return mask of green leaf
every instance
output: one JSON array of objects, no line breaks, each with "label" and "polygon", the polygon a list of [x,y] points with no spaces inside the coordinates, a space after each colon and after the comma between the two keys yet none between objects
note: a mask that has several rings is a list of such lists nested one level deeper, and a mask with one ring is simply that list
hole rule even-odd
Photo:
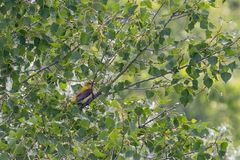
[{"label": "green leaf", "polygon": [[50,15],[50,11],[48,6],[44,6],[40,8],[39,13],[43,18],[48,18]]},{"label": "green leaf", "polygon": [[223,158],[225,155],[227,151],[228,145],[228,143],[226,142],[222,142],[220,145],[220,150],[218,152],[219,156]]},{"label": "green leaf", "polygon": [[82,56],[81,52],[76,52],[78,51],[72,53],[70,58],[75,61],[78,61],[81,57]]},{"label": "green leaf", "polygon": [[174,84],[176,84],[181,80],[178,78],[173,78],[171,82],[172,86]]},{"label": "green leaf", "polygon": [[86,65],[82,64],[80,67],[82,71],[82,72],[86,77],[89,73],[89,69]]},{"label": "green leaf", "polygon": [[222,142],[220,146],[220,150],[223,151],[227,151],[228,143],[229,142]]},{"label": "green leaf", "polygon": [[25,131],[25,129],[23,128],[18,128],[15,136],[17,137],[15,138],[20,138],[24,135]]},{"label": "green leaf", "polygon": [[148,72],[150,75],[155,76],[159,76],[160,74],[160,70],[158,68],[151,66]]},{"label": "green leaf", "polygon": [[198,81],[196,80],[192,80],[192,85],[194,90],[198,90]]},{"label": "green leaf", "polygon": [[63,145],[59,143],[58,142],[57,147],[58,153],[61,155],[65,155],[66,151],[67,153],[67,148],[63,147],[65,146]]},{"label": "green leaf", "polygon": [[186,70],[186,71],[190,77],[194,78],[192,79],[197,79],[200,75],[200,73],[201,71],[197,69],[194,68],[196,67],[189,65]]},{"label": "green leaf", "polygon": [[118,3],[111,3],[111,6],[110,6],[114,12],[117,12],[119,10],[120,6]]},{"label": "green leaf", "polygon": [[60,84],[59,84],[61,89],[64,90],[67,88],[67,83],[65,82],[60,82]]},{"label": "green leaf", "polygon": [[124,89],[124,84],[126,83],[122,82],[119,82],[118,84],[114,86],[114,90],[117,92],[118,92]]},{"label": "green leaf", "polygon": [[171,29],[169,28],[164,28],[160,33],[161,38],[162,37],[167,36],[169,36],[171,32]]},{"label": "green leaf", "polygon": [[150,75],[155,76],[163,76],[167,74],[167,71],[163,70],[164,69],[159,70],[159,69],[153,66],[151,66],[148,72]]},{"label": "green leaf", "polygon": [[197,160],[207,160],[205,157],[205,155],[201,153],[200,152],[197,156]]},{"label": "green leaf", "polygon": [[91,39],[90,34],[88,34],[84,32],[82,32],[81,35],[80,39],[81,45],[89,45]]},{"label": "green leaf", "polygon": [[175,127],[178,127],[179,126],[179,122],[177,118],[174,118],[173,122]]},{"label": "green leaf", "polygon": [[213,80],[206,75],[203,80],[204,80],[204,85],[208,88],[210,88],[212,86],[213,82]]},{"label": "green leaf", "polygon": [[230,79],[232,75],[231,74],[227,72],[223,72],[222,74],[221,72],[221,77],[224,82],[227,83]]},{"label": "green leaf", "polygon": [[73,72],[67,71],[64,72],[64,77],[67,78],[72,78],[74,76]]},{"label": "green leaf", "polygon": [[115,65],[117,68],[119,72],[121,72],[124,66],[124,65],[125,64],[121,63],[116,62]]},{"label": "green leaf", "polygon": [[130,15],[134,14],[135,11],[138,7],[138,5],[133,5],[128,8],[128,12]]},{"label": "green leaf", "polygon": [[152,4],[150,0],[145,0],[141,2],[141,6],[147,6],[148,8],[152,8]]},{"label": "green leaf", "polygon": [[120,56],[121,56],[123,60],[129,60],[130,53],[129,52],[131,51],[125,51],[121,53]]},{"label": "green leaf", "polygon": [[194,143],[193,148],[195,150],[199,150],[201,147],[203,143],[202,140],[198,140]]},{"label": "green leaf", "polygon": [[127,152],[126,150],[125,156],[128,158],[133,156],[134,152],[130,150],[128,150]]},{"label": "green leaf", "polygon": [[236,62],[235,61],[229,64],[228,63],[228,67],[231,69],[232,73],[234,69],[237,68]]},{"label": "green leaf", "polygon": [[107,86],[103,86],[101,90],[103,93],[108,94],[111,89],[111,86],[109,85],[105,85]]},{"label": "green leaf", "polygon": [[143,114],[143,110],[142,107],[136,107],[135,109],[135,113],[139,116]]},{"label": "green leaf", "polygon": [[26,150],[24,145],[20,143],[21,144],[17,144],[15,148],[14,153],[16,155],[21,155],[25,154],[25,150]]},{"label": "green leaf", "polygon": [[134,153],[133,158],[133,160],[140,160],[141,159],[141,155],[137,154],[139,153]]},{"label": "green leaf", "polygon": [[8,145],[2,141],[0,139],[0,151],[6,150],[8,147]]},{"label": "green leaf", "polygon": [[106,157],[106,154],[103,153],[98,150],[100,149],[95,148],[93,152],[96,157],[102,158]]},{"label": "green leaf", "polygon": [[21,45],[25,45],[26,43],[26,38],[23,36],[21,35],[18,37]]},{"label": "green leaf", "polygon": [[0,155],[0,159],[3,160],[7,160],[11,159],[8,154],[9,153],[1,153]]},{"label": "green leaf", "polygon": [[120,136],[120,130],[116,128],[114,129],[113,130],[109,135],[109,137],[112,141],[116,141]]},{"label": "green leaf", "polygon": [[189,92],[188,89],[184,89],[181,93],[180,102],[185,106],[192,100],[192,96]]},{"label": "green leaf", "polygon": [[191,57],[194,62],[200,62],[201,60],[201,55],[199,53],[195,52],[194,52]]},{"label": "green leaf", "polygon": [[112,29],[111,29],[107,32],[106,36],[108,36],[106,37],[112,40],[114,39],[116,34],[114,30]]},{"label": "green leaf", "polygon": [[140,8],[140,18],[142,22],[147,22],[148,18],[149,20],[150,15],[147,9],[145,8]]},{"label": "green leaf", "polygon": [[189,31],[193,30],[195,26],[195,21],[194,23],[193,21],[189,23],[188,26],[187,31]]},{"label": "green leaf", "polygon": [[40,134],[37,135],[37,142],[42,145],[47,145],[48,143],[48,137],[47,139],[46,135],[40,133]]},{"label": "green leaf", "polygon": [[8,25],[7,24],[5,21],[1,21],[0,24],[0,32],[2,29],[2,31],[6,29]]},{"label": "green leaf", "polygon": [[88,129],[90,125],[90,122],[88,120],[84,119],[79,122],[79,123],[83,128]]},{"label": "green leaf", "polygon": [[41,39],[37,37],[35,37],[34,40],[34,45],[37,47],[40,43]]},{"label": "green leaf", "polygon": [[217,64],[218,60],[218,57],[214,56],[208,58],[208,62],[212,65],[213,65]]},{"label": "green leaf", "polygon": [[10,109],[6,102],[7,101],[3,101],[1,108],[3,113],[7,113],[10,112]]},{"label": "green leaf", "polygon": [[235,51],[229,47],[227,48],[224,49],[224,50],[227,55],[232,56],[236,55],[236,51]]},{"label": "green leaf", "polygon": [[24,134],[25,130],[24,132],[24,128],[19,128],[19,130],[18,128],[16,132],[15,132],[11,130],[9,134],[10,137],[16,139],[17,139],[21,138]]},{"label": "green leaf", "polygon": [[56,33],[58,31],[59,25],[60,24],[54,23],[51,25],[51,31],[52,33]]},{"label": "green leaf", "polygon": [[203,29],[208,29],[208,21],[205,19],[204,19],[200,21],[200,27]]},{"label": "green leaf", "polygon": [[108,117],[107,117],[105,121],[106,127],[109,129],[114,127],[115,123],[112,118]]},{"label": "green leaf", "polygon": [[151,90],[146,90],[145,93],[147,98],[149,99],[153,97],[154,96],[154,92]]}]

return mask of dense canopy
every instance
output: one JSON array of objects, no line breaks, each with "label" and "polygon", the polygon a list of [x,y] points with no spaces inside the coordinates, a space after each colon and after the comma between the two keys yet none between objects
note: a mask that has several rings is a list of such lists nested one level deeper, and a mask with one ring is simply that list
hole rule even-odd
[{"label": "dense canopy", "polygon": [[[240,34],[236,32],[225,32],[221,30],[221,26],[210,21],[209,16],[209,10],[223,3],[218,0],[158,0],[127,1],[101,0],[97,1],[79,0],[40,0],[32,1],[24,0],[14,1],[2,0],[0,4],[0,101],[1,108],[0,119],[0,159],[131,159],[196,159],[200,160],[209,159],[221,159],[225,157],[229,141],[222,131],[215,128],[210,128],[207,123],[201,123],[194,119],[189,119],[178,111],[190,102],[199,94],[210,89],[215,82],[220,81],[227,83],[232,76],[233,71],[237,66]],[[91,80],[94,96],[80,106],[70,100],[77,94],[82,85]]]}]

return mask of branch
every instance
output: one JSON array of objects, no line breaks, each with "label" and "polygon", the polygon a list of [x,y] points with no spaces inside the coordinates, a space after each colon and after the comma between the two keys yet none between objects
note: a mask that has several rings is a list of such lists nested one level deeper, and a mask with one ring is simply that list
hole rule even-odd
[{"label": "branch", "polygon": [[173,110],[178,106],[176,104],[172,106],[172,107],[161,112],[156,116],[151,119],[147,121],[143,124],[137,127],[139,128],[143,128],[147,125],[160,117],[161,117],[166,113],[167,113],[172,110]]},{"label": "branch", "polygon": [[[113,16],[106,20],[106,22],[102,22],[104,23],[96,30],[99,30],[99,28],[103,28],[103,26],[109,22],[111,20],[115,18],[116,18],[117,14],[116,12]],[[92,82],[92,86],[91,87],[93,88],[95,82],[98,76],[99,70],[98,68],[95,74]],[[126,21],[121,25],[120,29],[116,32],[115,36],[117,36],[120,32],[124,26],[127,22],[130,17],[128,17]],[[102,64],[105,57],[105,54],[103,54],[100,61]],[[110,48],[109,45],[108,45],[105,50],[106,53],[109,48]],[[113,40],[111,38],[110,44]]]},{"label": "branch", "polygon": [[[222,135],[220,135],[216,137],[213,143],[208,143],[210,144],[203,149],[206,150],[207,150],[213,147],[214,147],[214,144],[218,150],[217,141],[220,140],[218,139],[222,137]],[[192,151],[191,151],[182,155],[184,156],[182,157],[186,158],[194,154],[199,153],[199,150],[194,150]],[[175,157],[167,157],[169,156],[166,157],[162,160],[170,160],[174,158]]]},{"label": "branch", "polygon": [[[123,90],[128,89],[134,86],[136,86],[145,82],[157,79],[157,78],[164,77],[166,75],[175,72],[172,70],[168,71],[167,70],[166,74],[157,76],[155,76],[139,81],[129,85],[124,88],[123,89]],[[220,49],[220,50],[213,52],[213,54],[207,56],[202,58],[199,62],[201,62],[206,59],[209,58],[209,57],[214,55],[218,53],[223,51],[225,49]],[[235,41],[225,47],[230,47],[236,43],[240,40],[240,37],[238,37]],[[178,67],[178,71],[182,69],[186,68],[190,65],[189,64],[185,64],[187,65],[184,65],[180,67]],[[205,49],[201,51],[202,53]]]},{"label": "branch", "polygon": [[[160,35],[156,34],[156,37],[152,38],[154,39],[152,40],[142,49],[141,48],[139,52],[132,61],[127,64],[127,66],[114,78],[111,83],[112,84],[123,75],[136,60],[144,53],[153,42],[153,41]],[[166,22],[163,26],[162,30],[166,28],[166,27],[174,17],[181,16],[181,14],[177,14],[179,9],[177,11],[173,12],[169,19]],[[166,1],[164,1],[155,14],[152,19],[152,24],[154,20],[156,16],[157,16],[161,9],[164,5]]]},{"label": "branch", "polygon": [[158,89],[162,87],[171,86],[171,84],[164,84],[162,85],[161,85],[153,87],[139,88],[129,88],[129,90],[138,90],[142,91],[151,90]]},{"label": "branch", "polygon": [[160,6],[156,13],[155,14],[152,19],[152,24],[154,20],[162,8],[166,3],[166,1],[164,1]]},{"label": "branch", "polygon": [[[144,53],[153,42],[153,41],[156,37],[157,39],[158,35],[157,33],[155,37],[150,41],[149,42],[142,50],[141,48],[138,54],[137,54],[133,60],[129,62],[123,70],[119,73],[118,72],[117,76],[109,83],[112,84],[122,76],[137,59]],[[145,82],[148,81],[150,81],[164,76],[171,73],[174,73],[174,70],[170,70],[166,72],[166,74],[158,76],[151,77],[144,80],[139,81],[135,83],[131,84],[122,90],[127,89]],[[169,19],[167,20],[165,24],[164,24],[162,29],[166,28],[166,27],[171,21],[175,19],[176,16],[177,20],[179,18],[186,16],[186,14],[183,16],[180,12],[179,14],[178,10],[174,12],[173,12]],[[86,103],[82,104],[81,108],[83,108],[90,104],[91,102],[99,96],[101,95],[101,88],[93,97],[89,99]],[[179,70],[183,69],[189,66],[189,64],[185,65],[180,67],[178,67],[178,71]],[[213,55],[209,55],[207,56],[202,58],[200,61],[202,61]],[[228,47],[233,45],[235,43],[240,39],[240,36],[237,40],[229,45],[228,46]],[[222,51],[223,50],[220,50],[214,53],[215,54]],[[153,19],[157,16],[155,15],[154,14]],[[158,10],[156,14],[160,11]],[[160,9],[162,7],[161,5]]]},{"label": "branch", "polygon": [[[43,71],[44,71],[51,68],[53,66],[59,63],[61,61],[58,59],[56,59],[53,63],[48,65],[48,66],[43,67],[40,69],[35,73],[31,75],[27,78],[20,83],[25,83],[30,79],[37,75]],[[73,52],[77,49],[78,49],[80,45],[78,45],[76,46],[63,57],[62,59],[65,59],[68,55],[68,54]]]},{"label": "branch", "polygon": [[[112,81],[111,83],[113,83],[127,71],[128,69],[138,58],[145,50],[143,49],[144,50],[140,50],[139,54],[137,54],[135,58],[120,72]],[[147,45],[148,47],[151,43],[151,42]]]},{"label": "branch", "polygon": [[[114,78],[111,83],[113,83],[126,72],[129,68],[138,58],[139,57],[144,53],[153,42],[153,40],[151,40],[144,48],[139,51],[139,52],[131,62],[130,61],[128,65],[127,63],[127,66]],[[174,12],[164,25],[162,29],[162,30],[167,26],[174,16],[175,12]],[[153,22],[156,16],[159,12],[161,8],[162,8],[165,3],[163,3],[159,8],[157,12],[155,14],[152,19],[152,23]],[[154,36],[154,40],[158,37],[158,33],[155,38]]]},{"label": "branch", "polygon": [[97,134],[91,135],[91,136],[87,138],[82,140],[82,141],[79,142],[84,143],[85,143],[91,139],[98,136],[99,134],[100,133],[95,133]]},{"label": "branch", "polygon": [[40,69],[35,73],[31,75],[21,82],[21,83],[25,83],[30,79],[37,75],[43,71],[48,69],[53,66],[59,63],[60,62],[56,60],[54,63],[50,64],[47,66],[43,67]]}]

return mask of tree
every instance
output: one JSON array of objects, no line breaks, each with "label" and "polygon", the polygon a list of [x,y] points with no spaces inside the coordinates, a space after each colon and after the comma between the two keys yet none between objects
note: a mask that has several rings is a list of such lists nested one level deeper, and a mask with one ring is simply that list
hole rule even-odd
[{"label": "tree", "polygon": [[[187,158],[200,159],[223,158],[226,154],[228,143],[227,139],[222,133],[208,127],[206,123],[201,123],[194,120],[190,120],[175,110],[181,104],[185,106],[198,94],[203,90],[210,89],[214,82],[222,79],[225,83],[231,78],[231,74],[236,66],[238,35],[233,33],[223,33],[219,28],[209,21],[209,9],[219,3],[212,0],[206,1],[199,0],[187,1],[124,1],[120,2],[110,1],[51,1],[38,0],[34,1],[2,1],[0,9],[1,14],[0,33],[0,53],[1,83],[0,87],[1,97],[1,139],[0,143],[1,159],[27,159],[40,158],[58,159],[66,157],[68,159],[124,159],[128,158],[141,159],[182,159]],[[70,102],[71,96],[78,91],[82,83],[89,80],[93,81],[94,96],[80,107]]]}]

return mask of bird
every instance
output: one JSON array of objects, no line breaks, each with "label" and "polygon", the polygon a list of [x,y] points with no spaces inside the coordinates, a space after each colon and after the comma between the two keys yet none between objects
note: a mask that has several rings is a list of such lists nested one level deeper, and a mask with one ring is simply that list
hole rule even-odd
[{"label": "bird", "polygon": [[85,99],[87,99],[93,95],[92,82],[88,81],[89,82],[86,82],[80,90],[80,91],[77,95],[73,97],[73,101],[77,103],[78,104],[82,104]]}]

